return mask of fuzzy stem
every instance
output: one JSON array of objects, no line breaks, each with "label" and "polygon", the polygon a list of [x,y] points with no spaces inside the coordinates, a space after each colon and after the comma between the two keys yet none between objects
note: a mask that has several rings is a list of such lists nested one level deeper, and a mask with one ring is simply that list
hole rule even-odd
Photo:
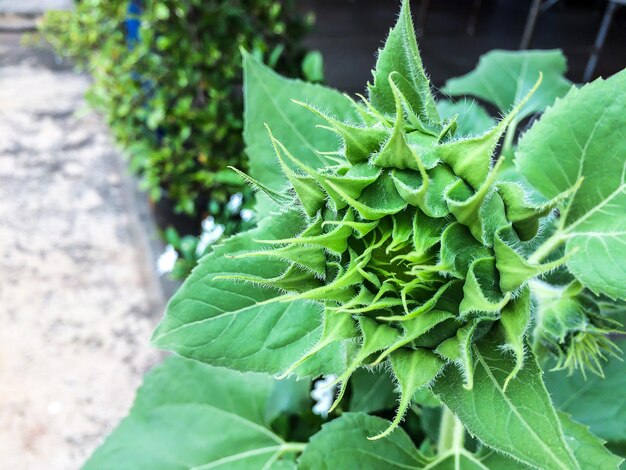
[{"label": "fuzzy stem", "polygon": [[441,455],[445,453],[459,453],[464,447],[464,426],[456,416],[445,406],[442,413],[441,420],[438,443],[438,454]]},{"label": "fuzzy stem", "polygon": [[561,232],[557,231],[541,245],[538,248],[528,259],[529,263],[534,264],[540,263],[542,261],[562,244],[565,240],[565,238]]},{"label": "fuzzy stem", "polygon": [[513,142],[516,132],[517,124],[516,120],[509,125],[509,126],[506,132],[500,154],[500,157],[510,157],[512,152]]}]

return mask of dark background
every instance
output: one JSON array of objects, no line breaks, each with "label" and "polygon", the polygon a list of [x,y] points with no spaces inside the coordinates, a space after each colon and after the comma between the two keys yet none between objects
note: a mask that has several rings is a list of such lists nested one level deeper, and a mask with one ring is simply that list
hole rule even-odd
[{"label": "dark background", "polygon": [[[474,11],[475,0],[429,0],[424,32],[419,33],[418,40],[426,69],[436,87],[441,87],[447,78],[465,74],[474,68],[480,55],[494,49],[518,50],[531,5],[531,0],[482,0],[476,18],[474,35],[470,35],[467,30]],[[399,11],[400,0],[299,0],[302,11],[313,11],[316,17],[314,29],[307,42],[308,47],[320,50],[324,54],[326,78],[329,85],[348,92],[362,92],[375,62],[375,52],[382,44]],[[559,48],[564,51],[569,63],[568,79],[580,83],[607,5],[607,0],[560,0],[556,5],[539,15],[529,49],[544,49]],[[616,12],[594,75],[607,77],[626,67],[626,7],[619,7]],[[411,0],[415,23],[419,16],[421,0]]]}]

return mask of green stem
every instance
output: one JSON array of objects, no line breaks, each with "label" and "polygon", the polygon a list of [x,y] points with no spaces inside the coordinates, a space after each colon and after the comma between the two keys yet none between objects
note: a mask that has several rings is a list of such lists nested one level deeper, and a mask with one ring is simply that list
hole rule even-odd
[{"label": "green stem", "polygon": [[501,157],[503,156],[509,158],[512,152],[513,141],[515,136],[517,126],[517,122],[512,122],[509,126],[506,132],[501,151],[500,156]]},{"label": "green stem", "polygon": [[307,445],[307,443],[290,442],[285,442],[285,443],[281,445],[280,451],[279,451],[281,455],[285,453],[293,452],[297,452],[300,453],[304,451]]},{"label": "green stem", "polygon": [[444,406],[441,420],[438,443],[438,454],[441,455],[445,453],[459,453],[464,447],[464,436],[465,432],[463,424],[460,421],[447,407]]},{"label": "green stem", "polygon": [[464,449],[465,428],[461,422],[457,417],[455,420],[455,425],[453,435],[453,448],[457,451]]},{"label": "green stem", "polygon": [[529,263],[533,264],[537,264],[543,261],[547,257],[562,244],[565,240],[565,238],[561,232],[557,231],[541,245],[538,248],[528,259]]}]

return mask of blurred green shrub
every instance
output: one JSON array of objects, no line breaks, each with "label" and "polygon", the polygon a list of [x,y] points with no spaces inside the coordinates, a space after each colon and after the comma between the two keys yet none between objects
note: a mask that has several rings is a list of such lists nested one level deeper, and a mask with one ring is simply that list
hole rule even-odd
[{"label": "blurred green shrub", "polygon": [[[297,14],[292,0],[166,0],[135,2],[142,10],[138,18],[129,13],[130,0],[83,0],[77,2],[74,12],[48,12],[41,25],[42,33],[61,55],[70,57],[93,75],[94,83],[88,95],[89,101],[104,113],[117,140],[127,153],[131,170],[141,177],[142,188],[148,191],[153,201],[165,196],[175,202],[177,211],[192,214],[210,215],[209,204],[212,200],[221,207],[227,204],[231,195],[242,191],[240,179],[226,169],[229,164],[244,169],[242,130],[243,97],[241,92],[242,78],[240,47],[245,48],[282,74],[322,79],[317,57],[307,57],[300,41],[310,25],[311,18]],[[136,42],[129,39],[130,21],[138,19],[140,25]]]},{"label": "blurred green shrub", "polygon": [[127,9],[127,1],[111,0],[83,0],[76,2],[74,11],[60,10],[62,11],[51,10],[47,11],[38,26],[39,30],[60,55],[71,58],[83,67],[88,67],[90,59],[109,37],[113,41],[114,34],[118,36],[115,40],[123,42],[125,31],[121,28]]}]

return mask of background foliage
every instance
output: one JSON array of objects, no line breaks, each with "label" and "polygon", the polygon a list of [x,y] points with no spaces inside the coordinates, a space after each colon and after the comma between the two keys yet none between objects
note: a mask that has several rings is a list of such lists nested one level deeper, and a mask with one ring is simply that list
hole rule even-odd
[{"label": "background foliage", "polygon": [[77,58],[93,75],[95,83],[89,94],[90,101],[104,112],[117,139],[129,154],[131,170],[141,175],[143,185],[155,200],[165,194],[175,202],[178,209],[190,214],[205,211],[209,200],[225,203],[231,194],[240,190],[240,182],[224,169],[229,165],[244,166],[241,134],[243,123],[242,70],[239,50],[242,46],[285,75],[299,76],[305,53],[299,42],[311,21],[296,14],[293,2],[266,0],[205,1],[195,0],[166,0],[146,2],[142,5],[125,0],[85,0],[78,3],[73,13],[52,13],[43,24],[43,32],[62,54]]},{"label": "background foliage", "polygon": [[[243,193],[245,207],[252,196],[227,166],[246,168],[242,136],[243,120],[242,70],[240,48],[244,48],[273,68],[288,76],[319,80],[323,78],[322,60],[318,52],[307,54],[300,41],[312,22],[312,18],[299,15],[292,0],[237,0],[233,1],[167,0],[145,2],[126,0],[80,0],[73,12],[52,11],[47,14],[40,29],[60,54],[71,58],[93,75],[94,83],[88,94],[89,101],[104,114],[117,140],[129,158],[130,169],[140,176],[142,189],[149,191],[152,201],[165,200],[158,208],[173,206],[175,211],[191,215],[197,227],[174,236],[170,228],[167,239],[180,254],[172,276],[183,279],[206,249],[190,249],[191,245],[200,243],[200,221],[209,215],[224,228],[227,236],[251,225],[227,209],[232,194]],[[185,244],[178,243],[179,236],[187,235]]]}]

